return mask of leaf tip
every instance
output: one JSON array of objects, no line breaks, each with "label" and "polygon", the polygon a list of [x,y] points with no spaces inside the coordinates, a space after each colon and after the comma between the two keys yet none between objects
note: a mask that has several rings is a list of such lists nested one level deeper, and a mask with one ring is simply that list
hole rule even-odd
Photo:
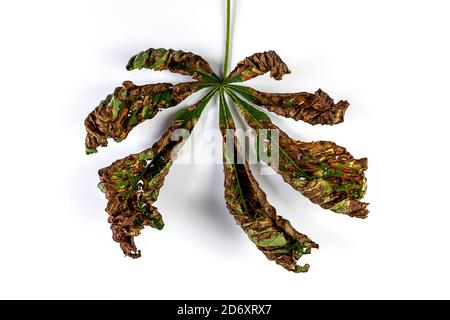
[{"label": "leaf tip", "polygon": [[305,273],[309,271],[310,267],[310,265],[308,264],[306,264],[302,266],[300,265],[296,265],[295,268],[294,272],[297,273]]},{"label": "leaf tip", "polygon": [[99,151],[95,148],[91,148],[87,147],[85,149],[85,153],[88,155],[97,153]]}]

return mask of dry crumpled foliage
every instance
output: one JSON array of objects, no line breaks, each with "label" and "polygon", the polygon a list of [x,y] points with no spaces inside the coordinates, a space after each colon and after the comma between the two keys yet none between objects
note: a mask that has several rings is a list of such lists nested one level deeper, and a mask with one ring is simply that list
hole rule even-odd
[{"label": "dry crumpled foliage", "polygon": [[236,91],[253,103],[279,115],[287,118],[291,118],[295,120],[301,120],[313,125],[321,124],[324,125],[332,125],[340,123],[344,121],[344,114],[350,104],[346,101],[340,101],[335,104],[333,99],[319,88],[314,94],[305,92],[295,93],[271,93],[261,92],[249,87],[239,86],[233,86]]},{"label": "dry crumpled foliage", "polygon": [[279,166],[274,168],[282,177],[285,181],[313,202],[326,209],[358,218],[366,218],[368,213],[367,204],[359,201],[364,195],[366,191],[366,179],[363,172],[367,169],[367,158],[355,159],[346,149],[328,141],[309,142],[295,141],[271,122],[270,118],[264,113],[256,109],[244,100],[232,94],[235,103],[248,124],[258,133],[260,129],[279,130]]},{"label": "dry crumpled foliage", "polygon": [[163,186],[164,180],[176,156],[176,152],[184,141],[175,141],[173,134],[175,130],[181,128],[191,131],[211,96],[208,96],[197,104],[181,111],[165,134],[150,148],[117,161],[105,168],[99,170],[100,180],[99,188],[104,192],[108,201],[106,210],[109,215],[108,221],[111,225],[114,240],[118,242],[126,255],[137,259],[141,254],[135,245],[134,237],[139,235],[141,230],[147,225],[160,230],[164,225],[161,215],[152,204],[158,199],[159,190]]},{"label": "dry crumpled foliage", "polygon": [[[107,209],[114,240],[118,242],[126,255],[136,258],[141,255],[133,240],[145,226],[161,229],[164,225],[160,214],[154,205],[178,149],[184,143],[171,137],[176,129],[183,128],[192,131],[207,103],[216,92],[220,92],[220,128],[224,138],[230,129],[232,142],[237,145],[233,120],[225,99],[225,93],[229,95],[246,121],[257,132],[269,129],[278,130],[279,136],[278,144],[269,145],[269,152],[279,151],[279,166],[269,162],[285,181],[313,202],[326,209],[354,217],[364,218],[368,215],[367,204],[360,201],[366,190],[366,179],[363,172],[367,169],[367,159],[355,159],[346,149],[328,141],[307,142],[295,141],[273,124],[267,114],[253,107],[251,102],[281,116],[304,121],[313,125],[320,124],[332,125],[342,122],[348,104],[345,100],[336,103],[320,89],[314,93],[267,93],[235,84],[269,72],[271,77],[278,80],[291,71],[274,51],[257,53],[241,61],[231,73],[220,78],[215,74],[206,60],[193,53],[170,49],[148,49],[132,57],[127,66],[128,70],[139,69],[166,70],[190,76],[199,81],[182,83],[175,85],[165,83],[137,86],[127,81],[104,100],[86,119],[86,152],[95,153],[98,146],[106,146],[108,137],[118,141],[123,140],[136,125],[155,116],[159,109],[175,106],[194,92],[204,88],[210,88],[208,92],[196,105],[181,110],[173,121],[169,130],[150,148],[115,162],[110,166],[100,170],[100,187],[105,193],[108,200]],[[287,220],[278,215],[253,176],[246,160],[242,163],[224,163],[226,205],[230,212],[244,231],[266,257],[291,271],[303,272],[308,270],[309,265],[297,266],[298,259],[319,246],[304,235],[295,230]],[[239,154],[236,147],[232,149],[224,142],[224,160],[235,159]],[[257,134],[257,149],[261,146],[260,138]]]},{"label": "dry crumpled foliage", "polygon": [[172,72],[187,75],[191,75],[194,79],[201,80],[208,80],[211,78],[217,78],[208,62],[201,57],[190,52],[185,52],[180,50],[166,49],[161,48],[155,49],[151,48],[136,54],[135,56],[131,57],[127,65],[127,70],[140,69],[145,68],[157,71],[168,70]]},{"label": "dry crumpled foliage", "polygon": [[[156,207],[151,204],[156,201],[158,196],[158,192],[164,182],[164,178],[172,161],[164,161],[162,165],[163,170],[161,170],[154,176],[147,171],[147,162],[153,160],[154,156],[152,147],[137,154],[131,155],[123,159],[116,161],[108,167],[99,170],[100,180],[99,188],[104,192],[108,201],[106,210],[109,215],[108,222],[111,223],[111,229],[113,233],[113,239],[120,244],[124,254],[134,258],[140,257],[141,253],[135,246],[134,239],[146,225],[158,229],[162,229],[164,225],[162,218]],[[163,146],[166,142],[166,135],[156,145]],[[166,148],[164,154],[171,149]],[[156,183],[152,183],[153,178]]]},{"label": "dry crumpled foliage", "polygon": [[281,59],[274,51],[267,51],[269,52],[256,53],[246,58],[242,61],[238,63],[235,69],[229,74],[228,78],[228,82],[242,82],[266,73],[270,71],[270,76],[277,80],[281,80],[284,75],[290,73],[290,71],[285,63]]},{"label": "dry crumpled foliage", "polygon": [[[230,212],[249,238],[266,257],[290,271],[299,272],[306,272],[309,268],[308,263],[303,266],[297,265],[297,262],[303,254],[310,254],[312,248],[318,248],[317,244],[312,241],[305,235],[300,233],[292,227],[289,221],[277,215],[276,210],[267,200],[266,196],[251,173],[248,163],[244,158],[243,164],[237,163],[239,146],[234,133],[235,126],[223,95],[221,95],[221,103],[220,124],[223,140],[225,200]],[[231,151],[226,143],[228,134],[228,139],[234,139],[234,144]]]},{"label": "dry crumpled foliage", "polygon": [[137,86],[130,81],[125,81],[121,87],[117,87],[112,95],[108,95],[89,115],[85,120],[85,124],[87,132],[86,141],[86,153],[95,153],[98,146],[107,146],[107,138],[113,138],[118,142],[126,138],[129,132],[136,126],[146,120],[154,117],[159,110],[175,106],[199,89],[199,82],[187,82],[174,85],[167,83],[161,83],[141,86]]}]

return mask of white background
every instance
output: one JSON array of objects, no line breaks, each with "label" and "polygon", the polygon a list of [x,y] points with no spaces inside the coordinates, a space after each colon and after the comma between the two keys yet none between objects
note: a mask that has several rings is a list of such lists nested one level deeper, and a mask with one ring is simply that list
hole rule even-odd
[{"label": "white background", "polygon": [[[117,159],[146,148],[160,136],[179,107],[162,112],[154,119],[136,128],[123,143],[114,144],[89,157],[84,154],[84,119],[100,100],[124,80],[131,80],[139,84],[164,81],[179,82],[190,78],[163,72],[140,71],[128,72],[123,68],[130,56],[149,47],[171,47],[201,54],[219,72],[224,50],[224,0],[116,1],[19,1],[2,1],[0,6],[1,166],[0,253],[0,298],[272,298],[276,299],[337,298],[449,298],[449,274],[450,214],[447,203],[449,198],[449,130],[450,26],[448,1],[308,1],[238,0],[233,12],[232,66],[252,53],[271,49],[276,50],[293,72],[279,83],[266,76],[251,81],[256,88],[269,91],[314,91],[320,87],[337,100],[348,99],[351,103],[344,124],[330,127],[317,127],[272,116],[273,120],[295,138],[307,140],[332,140],[346,147],[355,157],[369,157],[367,200],[371,211],[368,220],[358,220],[328,212],[310,203],[277,176],[256,176],[272,204],[300,230],[320,244],[320,249],[301,260],[312,264],[308,274],[289,273],[264,257],[235,224],[224,205],[222,167],[216,164],[174,165],[156,204],[164,216],[166,225],[163,231],[147,229],[136,241],[144,256],[139,260],[125,259],[118,245],[112,241],[105,211],[106,200],[96,187],[98,181],[97,170]],[[205,128],[213,128],[217,121],[217,104],[215,100],[204,113]]]}]

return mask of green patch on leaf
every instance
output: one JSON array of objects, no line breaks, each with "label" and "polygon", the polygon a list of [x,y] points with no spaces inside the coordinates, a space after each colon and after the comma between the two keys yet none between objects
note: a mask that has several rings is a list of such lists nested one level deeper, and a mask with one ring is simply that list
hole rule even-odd
[{"label": "green patch on leaf", "polygon": [[149,52],[147,51],[141,51],[135,58],[133,64],[133,68],[136,69],[142,69],[146,63],[149,57]]}]

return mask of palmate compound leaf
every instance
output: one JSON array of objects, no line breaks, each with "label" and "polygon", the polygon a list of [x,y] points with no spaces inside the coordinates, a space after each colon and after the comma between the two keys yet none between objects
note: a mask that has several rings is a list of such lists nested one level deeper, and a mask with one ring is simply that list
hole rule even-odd
[{"label": "palmate compound leaf", "polygon": [[[327,141],[322,141],[307,143],[291,139],[274,125],[266,114],[254,108],[245,99],[282,116],[315,124],[334,124],[342,122],[348,103],[342,100],[336,104],[327,94],[319,89],[315,94],[305,93],[282,94],[260,92],[254,89],[232,84],[245,81],[268,72],[272,78],[279,80],[291,71],[274,51],[257,53],[245,59],[223,80],[218,77],[204,59],[191,53],[169,49],[148,49],[132,57],[127,66],[128,70],[138,69],[167,70],[185,75],[191,75],[198,82],[187,82],[176,85],[162,84],[139,86],[126,82],[103,101],[88,117],[85,122],[88,133],[86,140],[86,153],[96,152],[97,146],[106,146],[108,137],[119,141],[125,138],[132,128],[144,120],[152,118],[160,109],[174,106],[199,89],[209,87],[214,88],[197,104],[180,112],[170,128],[156,144],[140,153],[126,157],[99,171],[101,181],[99,186],[106,194],[108,201],[107,210],[114,240],[118,242],[126,255],[136,258],[141,256],[134,243],[134,239],[146,225],[159,229],[163,227],[162,217],[153,205],[182,141],[169,139],[177,128],[184,128],[191,131],[209,99],[220,87],[221,129],[225,138],[227,128],[232,130],[232,140],[238,143],[234,133],[234,125],[224,98],[223,90],[229,94],[248,123],[257,133],[265,129],[278,130],[280,139],[276,147],[280,153],[279,166],[273,166],[285,181],[311,200],[325,208],[351,216],[363,218],[367,216],[367,204],[358,201],[364,196],[366,187],[364,171],[367,167],[367,159],[354,159],[345,149]],[[276,210],[268,203],[264,193],[252,175],[246,161],[242,163],[224,163],[226,204],[237,222],[269,260],[273,260],[288,270],[298,272],[308,271],[309,265],[299,266],[295,263],[302,256],[318,246],[306,236],[296,231],[289,222],[276,214]],[[239,157],[239,153],[224,144],[224,161]],[[257,135],[257,149],[261,142]]]},{"label": "palmate compound leaf", "polygon": [[295,141],[273,124],[268,116],[255,108],[235,93],[228,91],[234,102],[250,127],[254,129],[257,135],[263,129],[279,131],[279,139],[278,146],[279,158],[279,165],[274,168],[282,177],[285,181],[312,201],[324,208],[339,213],[359,218],[366,218],[368,214],[367,204],[359,201],[364,196],[366,189],[366,179],[363,172],[367,169],[367,158],[356,159],[343,148],[332,142],[327,141],[309,142]]},{"label": "palmate compound leaf", "polygon": [[232,88],[241,95],[253,103],[279,115],[287,118],[291,118],[295,120],[301,120],[312,125],[322,124],[323,125],[332,125],[340,123],[344,121],[344,114],[350,104],[346,101],[340,101],[335,104],[333,99],[327,94],[320,89],[313,94],[308,92],[292,93],[268,93],[259,91],[249,87],[233,85]]},{"label": "palmate compound leaf", "polygon": [[312,248],[318,248],[317,244],[310,240],[307,236],[300,233],[293,228],[289,221],[277,215],[275,208],[268,202],[264,193],[253,176],[246,160],[240,157],[238,143],[235,134],[235,126],[222,91],[220,97],[220,127],[223,138],[223,149],[225,196],[227,206],[230,212],[249,238],[266,257],[290,271],[297,272],[307,272],[310,265],[301,266],[296,264],[302,255],[310,253]]},{"label": "palmate compound leaf", "polygon": [[108,167],[99,170],[100,181],[99,187],[105,194],[108,201],[106,210],[109,215],[108,221],[111,225],[114,240],[119,243],[124,254],[133,258],[138,258],[141,254],[134,243],[134,239],[146,225],[158,229],[162,229],[164,225],[161,215],[153,205],[157,199],[160,190],[179,149],[185,141],[177,139],[176,130],[182,128],[191,132],[206,105],[214,93],[214,89],[196,104],[180,111],[173,121],[171,126],[163,136],[150,148],[116,161]]},{"label": "palmate compound leaf", "polygon": [[[320,89],[314,95],[307,93],[279,94],[263,93],[250,88],[236,86],[232,83],[242,82],[269,72],[271,77],[278,80],[291,71],[274,51],[256,53],[240,62],[232,72],[227,74],[230,48],[230,0],[226,0],[226,36],[223,78],[216,75],[207,61],[193,53],[170,49],[149,49],[141,52],[131,58],[126,66],[128,70],[138,69],[165,70],[193,77],[198,82],[177,85],[161,84],[138,87],[128,81],[112,95],[108,96],[89,116],[85,122],[88,133],[86,140],[86,153],[96,152],[97,146],[106,146],[108,138],[124,139],[132,128],[139,123],[154,116],[159,109],[173,106],[198,89],[209,87],[211,91],[195,106],[182,110],[162,138],[150,148],[142,152],[117,161],[99,172],[101,180],[99,186],[106,194],[108,201],[107,209],[114,239],[119,242],[124,253],[134,258],[141,256],[134,243],[134,239],[146,225],[161,229],[163,225],[161,216],[153,205],[170,167],[182,142],[172,138],[178,128],[192,130],[206,104],[215,92],[220,91],[220,127],[224,139],[231,130],[232,147],[224,143],[225,196],[228,209],[245,232],[269,260],[273,260],[288,270],[298,272],[307,271],[309,266],[299,266],[295,263],[302,256],[318,246],[307,237],[294,230],[289,222],[276,214],[275,209],[268,203],[265,195],[252,175],[247,162],[239,163],[228,161],[239,156],[233,121],[224,96],[224,92],[229,94],[248,123],[257,133],[270,128],[279,133],[279,140],[269,139],[268,151],[273,155],[279,151],[279,162],[273,163],[265,159],[290,184],[314,202],[325,208],[357,217],[367,217],[366,204],[359,201],[365,193],[364,171],[367,167],[367,159],[356,160],[343,148],[331,142],[323,141],[308,143],[293,140],[273,125],[266,114],[256,109],[240,96],[277,114],[312,124],[335,124],[341,122],[348,104],[344,101],[336,103]],[[256,140],[258,157],[262,138],[258,133]]]},{"label": "palmate compound leaf", "polygon": [[112,138],[119,142],[126,138],[130,131],[139,124],[146,120],[153,118],[159,110],[175,106],[195,92],[203,87],[200,82],[187,82],[174,85],[167,83],[162,83],[138,86],[129,81],[125,81],[122,86],[115,89],[113,94],[108,95],[88,116],[85,121],[85,125],[87,132],[85,143],[87,154],[97,152],[97,147],[102,146],[107,146],[108,142],[108,138]]}]

